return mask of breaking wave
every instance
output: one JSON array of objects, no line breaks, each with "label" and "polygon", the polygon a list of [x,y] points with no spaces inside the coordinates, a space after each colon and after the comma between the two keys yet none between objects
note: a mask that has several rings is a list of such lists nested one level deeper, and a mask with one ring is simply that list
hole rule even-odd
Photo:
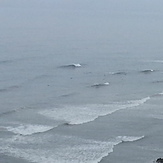
[{"label": "breaking wave", "polygon": [[140,71],[141,73],[148,74],[156,71],[152,69],[146,69],[148,70],[144,70]]},{"label": "breaking wave", "polygon": [[131,136],[118,136],[116,139],[120,142],[133,142],[144,138],[144,136],[137,137]]},{"label": "breaking wave", "polygon": [[96,104],[81,106],[63,106],[65,107],[51,109],[39,111],[39,114],[50,118],[59,121],[64,121],[68,123],[69,124],[80,124],[87,123],[93,121],[99,117],[114,113],[114,112],[122,109],[133,108],[145,103],[147,101],[151,98],[149,97],[147,97],[140,100],[126,101],[128,102],[122,103],[103,104],[94,105]]},{"label": "breaking wave", "polygon": [[82,65],[78,63],[74,64],[67,65],[61,66],[59,67],[61,68],[78,68],[82,67]]},{"label": "breaking wave", "polygon": [[110,84],[107,82],[103,83],[96,83],[91,86],[91,87],[100,88],[98,87],[108,86]]}]

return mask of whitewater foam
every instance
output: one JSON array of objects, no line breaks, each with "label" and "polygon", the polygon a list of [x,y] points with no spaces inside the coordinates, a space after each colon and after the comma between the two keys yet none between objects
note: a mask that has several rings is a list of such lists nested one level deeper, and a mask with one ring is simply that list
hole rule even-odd
[{"label": "whitewater foam", "polygon": [[45,110],[40,111],[39,114],[40,114],[58,121],[65,121],[69,123],[70,124],[81,124],[93,121],[100,116],[103,116],[114,113],[116,111],[123,109],[132,108],[140,105],[144,103],[151,98],[149,97],[147,97],[140,100],[130,101],[123,103],[102,104],[95,105],[95,104],[90,105],[74,106],[65,106],[61,108],[57,108]]},{"label": "whitewater foam", "polygon": [[[1,140],[0,143],[0,152],[9,155],[9,156],[20,157],[24,159],[32,162],[41,163],[75,163],[97,163],[110,153],[113,152],[114,146],[119,144],[123,142],[124,141],[129,141],[131,142],[136,141],[143,138],[144,137],[135,137],[119,136],[111,140],[105,141],[100,141],[84,139],[76,137],[58,135],[54,135],[50,137],[31,138],[29,137],[16,137],[8,139]],[[26,146],[26,148],[21,148],[21,144],[30,144],[30,146]]]},{"label": "whitewater foam", "polygon": [[[132,105],[131,106],[138,106],[145,103],[146,102],[151,99],[149,96],[140,100],[136,100],[128,101],[128,103]],[[130,106],[130,105],[129,105],[129,106]]]},{"label": "whitewater foam", "polygon": [[73,64],[73,66],[77,67],[81,67],[81,64]]},{"label": "whitewater foam", "polygon": [[25,124],[27,125],[23,124],[21,124],[21,125],[14,127],[9,126],[7,127],[3,127],[5,128],[9,131],[15,133],[15,134],[26,135],[32,135],[32,134],[44,132],[53,129],[51,128],[55,128],[51,126],[37,125],[33,125],[27,124],[29,125]]},{"label": "whitewater foam", "polygon": [[144,136],[137,137],[131,136],[118,136],[116,139],[120,142],[133,142],[144,138]]}]

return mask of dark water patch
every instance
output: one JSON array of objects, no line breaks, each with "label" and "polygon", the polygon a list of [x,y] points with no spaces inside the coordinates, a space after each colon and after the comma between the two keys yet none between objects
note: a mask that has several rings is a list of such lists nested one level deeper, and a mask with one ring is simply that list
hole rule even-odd
[{"label": "dark water patch", "polygon": [[9,115],[15,113],[17,111],[15,110],[11,110],[9,111],[5,111],[7,112],[0,113],[0,117],[3,116]]},{"label": "dark water patch", "polygon": [[3,153],[0,153],[0,163],[29,163],[29,161],[25,160],[22,158],[16,158],[12,156],[9,156]]},{"label": "dark water patch", "polygon": [[[0,113],[0,118],[1,116],[7,116],[15,113],[23,109],[25,109],[24,107],[21,107],[13,110],[9,110],[10,111],[2,112],[2,113]],[[27,108],[26,109],[27,109]]]},{"label": "dark water patch", "polygon": [[163,163],[163,158],[159,158],[154,162],[159,163]]},{"label": "dark water patch", "polygon": [[112,74],[114,75],[127,75],[127,72],[121,71],[120,72],[116,72]]},{"label": "dark water patch", "polygon": [[11,60],[0,60],[0,66],[2,64],[6,64],[14,62]]},{"label": "dark water patch", "polygon": [[140,71],[140,73],[147,74],[149,74],[155,72],[157,70],[150,69],[146,69],[148,70],[144,70]]},{"label": "dark water patch", "polygon": [[0,93],[2,93],[15,90],[20,88],[22,86],[14,85],[12,86],[11,86],[4,88],[0,89]]},{"label": "dark water patch", "polygon": [[64,94],[59,97],[61,97],[65,98],[70,97],[78,94],[76,93],[70,93],[68,94]]},{"label": "dark water patch", "polygon": [[82,65],[78,63],[76,64],[72,64],[60,66],[59,68],[65,68],[70,69],[81,68],[82,66]]},{"label": "dark water patch", "polygon": [[154,84],[163,84],[163,80],[158,80],[156,81],[151,82]]},{"label": "dark water patch", "polygon": [[8,87],[9,91],[11,89],[17,89],[21,87],[19,86],[16,85]]},{"label": "dark water patch", "polygon": [[0,89],[0,92],[6,92],[8,90],[4,88],[5,89]]},{"label": "dark water patch", "polygon": [[73,126],[75,124],[71,124],[67,122],[65,123],[63,123],[62,126]]},{"label": "dark water patch", "polygon": [[152,97],[159,97],[163,96],[163,92],[159,93],[157,93],[151,96]]}]

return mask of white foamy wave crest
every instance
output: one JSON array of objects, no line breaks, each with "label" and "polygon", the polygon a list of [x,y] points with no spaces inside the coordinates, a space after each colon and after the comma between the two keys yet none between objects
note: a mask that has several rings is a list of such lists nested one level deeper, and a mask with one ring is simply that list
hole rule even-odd
[{"label": "white foamy wave crest", "polygon": [[80,68],[82,65],[78,63],[74,64],[76,63],[68,65],[61,66],[61,68]]},{"label": "white foamy wave crest", "polygon": [[11,127],[6,127],[7,130],[16,134],[27,135],[32,135],[32,134],[44,132],[49,130],[53,128],[52,126],[35,125],[22,125],[24,124],[18,126],[14,127],[9,126]]},{"label": "white foamy wave crest", "polygon": [[91,86],[92,87],[96,87],[96,88],[104,86],[108,86],[110,84],[107,82],[103,83],[96,83]]},{"label": "white foamy wave crest", "polygon": [[71,64],[75,67],[81,67],[81,64]]},{"label": "white foamy wave crest", "polygon": [[117,139],[117,141],[124,142],[131,142],[139,140],[144,138],[144,136],[137,137],[131,136],[119,136],[115,139]]},{"label": "white foamy wave crest", "polygon": [[63,121],[63,120],[69,123],[70,124],[80,124],[85,123],[91,121],[92,121],[98,117],[100,114],[100,116],[109,114],[110,113],[114,112],[115,108],[114,108],[110,106],[110,110],[108,110],[108,105],[90,105],[86,106],[66,106],[62,108],[57,108],[50,110],[46,110],[39,112],[41,114],[48,117],[55,119],[55,120],[59,120]]},{"label": "white foamy wave crest", "polygon": [[134,107],[138,106],[142,104],[143,104],[149,100],[150,100],[150,97],[149,96],[140,100],[133,100],[128,102],[129,105],[127,106],[132,107],[133,106]]},{"label": "white foamy wave crest", "polygon": [[130,101],[123,103],[104,104],[95,105],[77,106],[67,106],[60,108],[56,108],[49,110],[45,110],[38,112],[41,114],[55,120],[64,121],[68,122],[70,124],[81,124],[89,122],[94,120],[100,116],[104,116],[112,113],[119,110],[123,109],[132,108],[140,105],[144,103],[151,98],[149,97],[139,100],[131,101]]},{"label": "white foamy wave crest", "polygon": [[[10,156],[12,156],[20,158],[20,157],[26,160],[37,163],[78,163],[76,162],[85,163],[96,163],[100,162],[103,158],[113,151],[115,145],[117,145],[123,141],[123,140],[128,141],[135,141],[143,138],[141,137],[134,137],[120,136],[111,140],[107,141],[99,141],[84,139],[76,137],[65,136],[59,135],[54,135],[51,137],[47,137],[49,138],[44,137],[36,138],[25,137],[21,139],[22,138],[16,137],[18,138],[4,139],[5,140],[0,139],[0,151]],[[26,148],[22,148],[22,146],[20,146],[25,144],[30,144],[30,146],[26,146]]]}]

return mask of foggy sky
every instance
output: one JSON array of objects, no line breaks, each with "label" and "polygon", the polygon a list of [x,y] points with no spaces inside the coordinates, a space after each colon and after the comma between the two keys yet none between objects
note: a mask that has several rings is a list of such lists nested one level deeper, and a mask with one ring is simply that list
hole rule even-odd
[{"label": "foggy sky", "polygon": [[153,43],[161,47],[163,40],[162,34],[163,18],[163,12],[162,8],[163,4],[163,0],[0,0],[0,28],[1,42],[9,41],[9,37],[12,43],[16,42],[21,44],[25,40],[29,42],[39,42],[41,39],[45,44],[47,40],[51,40],[62,41],[66,39],[95,40],[118,40],[120,43],[127,42],[129,46],[137,42],[141,44],[146,43],[150,47]]}]

